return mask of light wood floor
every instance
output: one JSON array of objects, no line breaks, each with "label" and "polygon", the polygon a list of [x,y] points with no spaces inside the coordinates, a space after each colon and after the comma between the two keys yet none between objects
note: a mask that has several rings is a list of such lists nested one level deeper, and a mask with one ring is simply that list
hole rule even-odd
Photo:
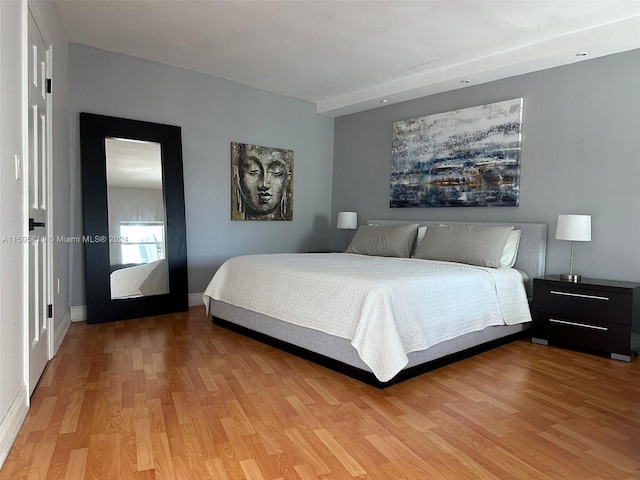
[{"label": "light wood floor", "polygon": [[591,480],[640,478],[640,358],[629,364],[595,356],[518,341],[381,391],[211,324],[201,307],[185,313],[93,326],[73,324],[57,356],[51,362],[33,396],[32,407],[0,474],[0,479],[246,479],[508,479]]}]

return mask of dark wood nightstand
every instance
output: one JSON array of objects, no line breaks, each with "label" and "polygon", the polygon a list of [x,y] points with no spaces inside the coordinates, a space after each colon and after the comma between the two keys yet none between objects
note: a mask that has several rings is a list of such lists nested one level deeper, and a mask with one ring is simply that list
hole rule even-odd
[{"label": "dark wood nightstand", "polygon": [[640,349],[640,283],[584,278],[578,284],[561,280],[559,276],[551,275],[534,279],[532,311],[533,317],[533,342],[541,344],[561,344],[582,349],[610,353],[613,359],[631,361],[633,357]]}]

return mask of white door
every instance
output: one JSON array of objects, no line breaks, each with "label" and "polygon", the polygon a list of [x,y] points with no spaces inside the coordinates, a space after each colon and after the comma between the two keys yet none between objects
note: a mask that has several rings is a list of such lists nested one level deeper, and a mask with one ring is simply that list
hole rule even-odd
[{"label": "white door", "polygon": [[47,241],[49,196],[48,188],[49,162],[49,116],[48,101],[49,53],[42,35],[30,11],[29,14],[29,61],[28,116],[29,128],[28,167],[29,239],[28,247],[29,251],[29,392],[32,394],[50,358],[49,351],[51,328],[49,316],[49,303],[50,273],[49,262],[50,242]]}]

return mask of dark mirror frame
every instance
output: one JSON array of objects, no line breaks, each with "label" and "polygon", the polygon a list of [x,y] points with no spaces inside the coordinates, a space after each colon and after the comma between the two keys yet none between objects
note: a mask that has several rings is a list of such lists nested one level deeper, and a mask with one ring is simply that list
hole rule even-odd
[{"label": "dark mirror frame", "polygon": [[[80,112],[81,175],[84,229],[83,241],[85,256],[87,323],[92,324],[179,312],[188,310],[187,256],[181,132],[180,127]],[[111,299],[110,284],[110,258],[108,241],[100,241],[101,237],[109,239],[105,142],[108,137],[131,139],[159,143],[161,147],[164,201],[166,220],[167,261],[169,277],[169,294],[117,299]]]}]

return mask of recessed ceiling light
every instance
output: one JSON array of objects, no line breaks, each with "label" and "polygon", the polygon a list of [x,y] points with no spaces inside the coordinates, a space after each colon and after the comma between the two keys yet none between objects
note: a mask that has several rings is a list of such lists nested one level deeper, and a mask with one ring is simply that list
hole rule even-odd
[{"label": "recessed ceiling light", "polygon": [[389,99],[383,99],[379,101],[382,103],[388,103],[389,101]]},{"label": "recessed ceiling light", "polygon": [[580,57],[586,56],[589,54],[586,52],[580,52],[575,54],[577,55],[575,56]]}]

